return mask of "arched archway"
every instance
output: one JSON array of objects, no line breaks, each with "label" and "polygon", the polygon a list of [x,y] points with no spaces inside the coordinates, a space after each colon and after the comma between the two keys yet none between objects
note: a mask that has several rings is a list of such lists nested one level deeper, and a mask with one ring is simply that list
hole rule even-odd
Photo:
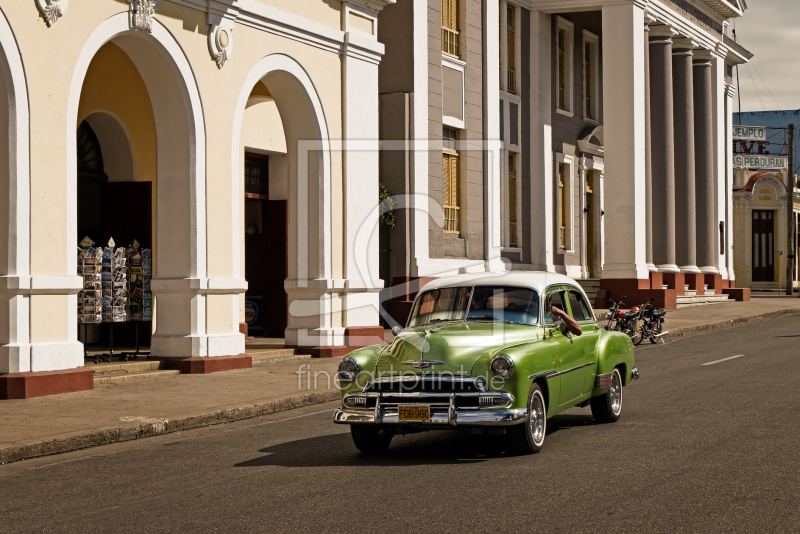
[{"label": "arched archway", "polygon": [[[331,279],[331,166],[328,128],[319,96],[308,74],[294,59],[282,54],[275,54],[263,58],[253,67],[244,84],[237,105],[232,142],[232,172],[235,198],[242,198],[239,191],[240,161],[240,138],[246,106],[258,82],[266,87],[276,105],[282,121],[286,143],[288,170],[288,194],[287,279],[284,284],[290,310],[285,336],[287,345],[330,345],[333,341],[333,330],[330,323],[331,309],[330,294],[326,289],[326,281]],[[233,226],[238,234],[241,224],[239,210],[234,210]],[[236,271],[241,271],[242,265],[236,265]]]},{"label": "arched archway", "polygon": [[[131,30],[127,12],[107,18],[91,35],[80,54],[71,84],[67,112],[67,160],[69,238],[77,244],[77,182],[76,133],[81,95],[88,69],[94,57],[105,44],[111,42],[122,50],[134,65],[144,83],[152,110],[155,127],[156,173],[156,219],[153,292],[157,300],[158,316],[151,347],[153,356],[174,357],[209,356],[209,344],[206,332],[206,293],[208,289],[206,247],[206,152],[205,129],[201,102],[196,82],[188,61],[175,39],[162,24],[154,19],[151,32]],[[95,124],[114,127],[103,118],[95,117]]]},{"label": "arched archway", "polygon": [[0,219],[0,327],[0,374],[31,371],[29,325],[30,297],[22,289],[30,286],[30,224],[29,113],[28,94],[24,70],[16,40],[4,13],[0,12],[0,163],[0,213],[5,212]]}]

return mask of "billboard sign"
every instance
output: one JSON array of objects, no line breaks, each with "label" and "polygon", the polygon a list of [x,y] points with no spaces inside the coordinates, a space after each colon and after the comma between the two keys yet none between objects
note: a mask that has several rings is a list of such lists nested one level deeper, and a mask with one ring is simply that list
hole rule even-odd
[{"label": "billboard sign", "polygon": [[736,125],[733,126],[732,137],[735,139],[739,139],[761,141],[766,141],[767,137],[766,132],[766,127]]},{"label": "billboard sign", "polygon": [[765,155],[749,154],[733,154],[733,162],[734,166],[755,169],[783,169],[788,167],[787,157]]}]

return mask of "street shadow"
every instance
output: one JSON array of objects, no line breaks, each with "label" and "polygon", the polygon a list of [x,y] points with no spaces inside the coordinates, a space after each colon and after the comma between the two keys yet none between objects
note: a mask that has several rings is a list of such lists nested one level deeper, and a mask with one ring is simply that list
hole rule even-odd
[{"label": "street shadow", "polygon": [[[355,448],[349,432],[315,437],[279,444],[259,450],[263,456],[235,464],[234,467],[262,467],[269,466],[292,467],[387,467],[466,464],[516,456],[509,447],[506,436],[468,435],[455,431],[433,431],[405,436],[396,436],[387,452],[376,454],[361,453]],[[559,415],[548,420],[547,436],[570,428],[596,424],[591,415]]]}]

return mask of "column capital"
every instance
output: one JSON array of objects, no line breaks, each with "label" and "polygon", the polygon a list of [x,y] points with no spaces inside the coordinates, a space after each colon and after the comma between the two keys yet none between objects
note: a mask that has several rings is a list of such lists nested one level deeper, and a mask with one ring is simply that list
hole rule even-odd
[{"label": "column capital", "polygon": [[684,51],[688,51],[689,53],[693,53],[695,49],[699,48],[699,43],[691,38],[679,38],[677,39],[673,39],[673,50],[677,51],[679,50]]},{"label": "column capital", "polygon": [[671,26],[667,24],[660,24],[649,24],[649,32],[651,37],[660,37],[675,38],[681,35],[676,29]]}]

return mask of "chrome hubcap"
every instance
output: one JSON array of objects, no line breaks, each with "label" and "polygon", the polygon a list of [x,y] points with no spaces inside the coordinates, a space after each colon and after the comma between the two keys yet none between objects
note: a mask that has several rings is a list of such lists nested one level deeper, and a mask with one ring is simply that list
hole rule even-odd
[{"label": "chrome hubcap", "polygon": [[619,372],[615,370],[612,377],[612,382],[609,390],[609,394],[611,402],[611,408],[614,414],[618,415],[621,410],[622,394],[620,377]]},{"label": "chrome hubcap", "polygon": [[538,394],[534,394],[531,399],[529,410],[530,414],[529,421],[529,427],[532,438],[535,444],[539,445],[543,442],[545,430],[545,414],[543,402],[541,396]]}]

